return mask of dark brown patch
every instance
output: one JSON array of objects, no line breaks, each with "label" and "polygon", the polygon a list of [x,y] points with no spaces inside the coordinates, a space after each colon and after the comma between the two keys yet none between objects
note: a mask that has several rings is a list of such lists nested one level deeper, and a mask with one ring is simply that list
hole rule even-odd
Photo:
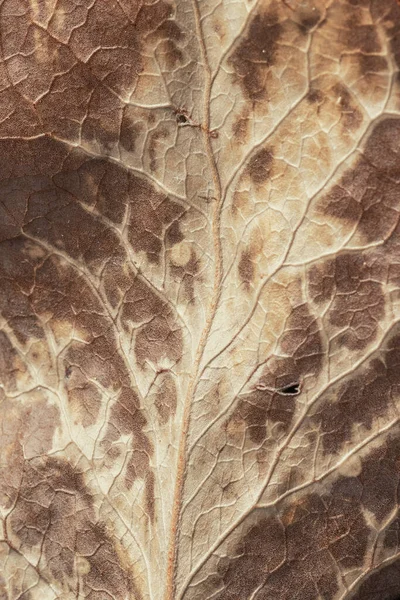
[{"label": "dark brown patch", "polygon": [[341,120],[342,126],[345,131],[354,131],[358,129],[362,123],[363,119],[363,115],[347,88],[343,85],[338,83],[333,86],[332,91],[334,98],[337,98],[337,104],[338,104],[341,116]]},{"label": "dark brown patch", "polygon": [[178,361],[182,354],[182,333],[176,322],[175,316],[171,308],[162,300],[144,283],[137,278],[126,296],[121,317],[125,329],[129,331],[130,323],[138,323],[135,344],[135,353],[139,365],[143,366],[148,359],[157,364],[160,359],[167,357],[174,361]]},{"label": "dark brown patch", "polygon": [[37,315],[32,308],[29,296],[30,289],[34,286],[35,278],[35,270],[41,259],[29,259],[24,256],[27,244],[21,236],[1,243],[0,248],[0,313],[11,329],[19,342],[23,344],[34,339],[44,339],[44,333]]},{"label": "dark brown patch", "polygon": [[171,416],[175,414],[177,405],[177,391],[174,379],[169,373],[161,374],[161,381],[158,385],[155,402],[155,405],[160,419],[160,423],[163,425],[167,423]]},{"label": "dark brown patch", "polygon": [[335,260],[326,260],[322,262],[312,266],[308,274],[308,287],[310,296],[315,303],[318,304],[324,303],[332,298],[335,291]]},{"label": "dark brown patch", "polygon": [[375,267],[379,267],[379,262],[375,266],[374,259],[366,254],[345,254],[338,256],[335,260],[335,293],[333,301],[329,309],[329,322],[341,331],[338,342],[352,350],[363,349],[375,339],[379,326],[379,321],[385,316],[385,299],[381,284],[378,279],[379,273]]},{"label": "dark brown patch", "polygon": [[387,61],[384,56],[368,55],[361,54],[358,58],[360,66],[360,70],[363,76],[367,78],[372,75],[382,73],[387,73],[388,67]]},{"label": "dark brown patch", "polygon": [[238,271],[240,278],[244,284],[248,287],[254,281],[255,271],[254,259],[250,250],[244,250],[241,255],[241,257],[238,266]]},{"label": "dark brown patch", "polygon": [[397,560],[392,563],[384,566],[373,571],[363,579],[362,583],[351,598],[351,600],[398,600],[400,593],[400,560]]},{"label": "dark brown patch", "polygon": [[[325,454],[338,454],[343,448],[344,444],[352,439],[352,431],[360,425],[364,428],[371,430],[376,420],[384,415],[394,396],[400,389],[400,334],[394,334],[388,342],[386,347],[380,351],[368,362],[367,366],[359,368],[357,372],[349,377],[347,382],[331,390],[326,395],[326,400],[322,399],[322,403],[320,408],[313,417],[313,421],[321,430],[321,439]],[[381,494],[381,487],[377,485],[376,490]]]},{"label": "dark brown patch", "polygon": [[292,421],[296,405],[296,395],[286,395],[281,393],[282,389],[297,384],[301,390],[301,383],[307,376],[316,376],[322,367],[323,349],[317,321],[310,313],[306,303],[295,308],[287,321],[286,328],[279,341],[279,353],[269,359],[268,364],[260,379],[260,384],[267,389],[257,389],[241,398],[231,418],[232,421],[241,420],[246,423],[248,434],[254,443],[261,444],[266,438],[267,422],[280,423],[284,432],[288,430]]},{"label": "dark brown patch", "polygon": [[277,517],[263,518],[260,512],[258,521],[251,526],[238,545],[235,552],[237,559],[221,558],[217,566],[218,579],[224,588],[222,592],[215,597],[219,600],[235,600],[239,598],[249,598],[252,590],[256,589],[266,578],[268,573],[276,569],[284,559],[285,545],[285,532],[282,524]]},{"label": "dark brown patch", "polygon": [[301,33],[308,34],[312,30],[319,24],[321,19],[321,15],[318,10],[314,9],[316,10],[311,11],[300,18],[299,26]]},{"label": "dark brown patch", "polygon": [[324,95],[321,90],[320,90],[316,88],[311,88],[306,97],[307,101],[312,104],[320,104],[322,103],[324,99]]},{"label": "dark brown patch", "polygon": [[164,140],[168,135],[168,130],[162,127],[150,134],[149,147],[150,167],[150,171],[152,172],[156,171],[157,165],[157,160],[159,152],[160,141]]},{"label": "dark brown patch", "polygon": [[[148,259],[153,262],[158,263],[163,246],[163,240],[167,227],[174,222],[176,223],[175,227],[179,227],[177,219],[183,215],[185,211],[181,206],[173,202],[167,197],[157,192],[147,181],[136,178],[132,182],[132,189],[133,198],[129,231],[129,241],[135,251],[142,251],[146,252]],[[182,237],[175,235],[176,240],[181,241]]]},{"label": "dark brown patch", "polygon": [[60,240],[70,255],[76,258],[83,256],[92,262],[104,262],[119,251],[117,238],[94,217],[81,209],[79,201],[95,208],[103,215],[114,222],[121,223],[130,204],[129,241],[135,252],[145,252],[150,261],[158,264],[169,227],[173,224],[176,231],[174,238],[169,237],[169,243],[183,240],[179,228],[179,220],[185,213],[185,209],[160,192],[148,181],[104,160],[87,160],[78,152],[66,161],[61,172],[54,179],[56,187],[49,181],[46,194],[37,194],[30,200],[27,229],[36,235],[54,244]]},{"label": "dark brown patch", "polygon": [[286,504],[275,516],[267,516],[261,508],[253,512],[247,520],[257,519],[255,524],[250,526],[232,553],[234,558],[221,557],[218,562],[217,575],[213,580],[204,578],[205,596],[212,595],[211,591],[222,590],[213,596],[219,600],[236,600],[240,598],[248,598],[258,589],[257,597],[264,599],[277,598],[281,600],[333,598],[338,591],[338,568],[345,570],[362,565],[367,547],[369,531],[362,512],[362,484],[355,478],[341,477],[332,487],[331,491],[320,496],[312,494]]},{"label": "dark brown patch", "polygon": [[183,53],[177,44],[177,42],[182,41],[184,37],[180,28],[176,22],[171,20],[165,20],[157,30],[156,34],[158,39],[162,40],[159,46],[161,56],[165,57],[165,62],[167,69],[173,69],[183,61]]},{"label": "dark brown patch", "polygon": [[126,151],[130,152],[134,152],[136,147],[136,143],[138,138],[142,132],[143,126],[140,122],[135,122],[126,109],[125,108],[123,115],[121,126],[120,137],[120,142],[122,146]]},{"label": "dark brown patch", "polygon": [[400,201],[398,190],[400,179],[400,119],[394,118],[386,118],[375,126],[367,142],[363,155],[358,161],[353,169],[346,171],[341,180],[321,202],[319,209],[323,214],[348,222],[358,224],[358,230],[364,237],[367,242],[381,241],[386,238],[397,224]]},{"label": "dark brown patch", "polygon": [[150,458],[153,453],[153,447],[147,436],[142,432],[147,422],[141,409],[137,395],[128,387],[123,387],[118,398],[111,411],[107,429],[102,442],[105,449],[114,453],[113,444],[124,435],[132,436],[130,456],[125,473],[125,486],[130,490],[137,479],[143,480],[145,484],[145,504],[147,514],[152,521],[155,515],[154,478],[150,463]]},{"label": "dark brown patch", "polygon": [[249,100],[253,102],[267,99],[267,92],[266,87],[268,70],[275,62],[276,55],[283,32],[283,28],[275,13],[265,12],[257,15],[252,19],[246,35],[240,42],[234,51],[229,60],[235,71],[236,76]]},{"label": "dark brown patch", "polygon": [[16,351],[13,347],[6,333],[0,330],[0,382],[8,391],[14,390],[19,371],[16,361],[18,355]]},{"label": "dark brown patch", "polygon": [[352,16],[344,28],[339,31],[339,39],[343,44],[347,51],[355,51],[362,55],[375,54],[379,54],[382,50],[376,25],[359,24],[354,17],[356,13],[352,12]]},{"label": "dark brown patch", "polygon": [[271,173],[273,161],[273,151],[269,148],[263,148],[256,153],[250,160],[247,169],[249,176],[253,183],[257,185],[261,185],[265,183],[269,178]]},{"label": "dark brown patch", "polygon": [[9,523],[19,549],[24,552],[33,548],[39,549],[45,560],[39,563],[39,574],[49,572],[54,579],[65,586],[68,592],[78,593],[76,577],[74,577],[75,557],[79,555],[88,561],[90,568],[89,572],[82,575],[83,585],[82,593],[92,600],[101,600],[107,596],[121,600],[125,600],[131,594],[140,600],[141,595],[134,583],[132,576],[121,565],[118,554],[104,525],[98,522],[93,498],[85,484],[84,475],[67,461],[59,458],[47,457],[24,462],[25,467],[18,500],[9,517]]},{"label": "dark brown patch", "polygon": [[244,144],[248,141],[250,120],[247,109],[233,122],[232,128],[232,132],[234,139],[234,143]]},{"label": "dark brown patch", "polygon": [[79,423],[85,428],[95,424],[100,410],[102,398],[100,391],[93,383],[87,381],[83,375],[81,378],[74,376],[71,382],[68,386],[68,399],[72,413],[73,420],[75,423]]}]

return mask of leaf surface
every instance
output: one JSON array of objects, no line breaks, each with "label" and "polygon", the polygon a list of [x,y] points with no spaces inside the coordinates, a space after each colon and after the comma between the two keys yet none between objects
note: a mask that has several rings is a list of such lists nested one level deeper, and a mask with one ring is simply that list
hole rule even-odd
[{"label": "leaf surface", "polygon": [[144,3],[140,0],[3,0],[0,4],[0,410],[0,597],[9,600],[395,600],[400,594],[400,438],[399,415],[400,387],[400,5],[394,0],[187,0]]}]

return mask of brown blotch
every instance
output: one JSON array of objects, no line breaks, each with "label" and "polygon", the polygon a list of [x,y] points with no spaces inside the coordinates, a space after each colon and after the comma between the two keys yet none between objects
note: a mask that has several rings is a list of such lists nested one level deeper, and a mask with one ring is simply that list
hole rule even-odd
[{"label": "brown blotch", "polygon": [[0,330],[0,382],[6,389],[11,391],[15,389],[17,378],[23,367],[22,362],[18,361],[18,355],[7,335],[5,332]]},{"label": "brown blotch", "polygon": [[113,451],[113,444],[124,435],[132,435],[130,456],[125,473],[125,485],[129,491],[137,479],[143,480],[145,484],[145,503],[148,516],[152,522],[155,516],[154,477],[150,463],[150,458],[153,453],[153,446],[143,430],[147,423],[146,419],[141,409],[138,397],[129,387],[125,387],[121,391],[117,400],[111,410],[107,429],[102,442],[104,449]]},{"label": "brown blotch", "polygon": [[350,600],[398,600],[400,593],[400,560],[395,560],[394,562],[372,571],[362,582]]},{"label": "brown blotch", "polygon": [[347,88],[343,84],[338,83],[333,86],[332,91],[334,98],[337,98],[337,103],[341,116],[341,120],[342,126],[345,131],[354,131],[358,129],[362,123],[363,119],[362,113],[356,104]]},{"label": "brown blotch", "polygon": [[312,30],[316,28],[316,26],[320,23],[321,19],[321,15],[319,11],[315,9],[306,14],[300,18],[299,28],[302,33],[307,34]]},{"label": "brown blotch", "polygon": [[240,278],[247,288],[254,280],[255,272],[255,268],[253,254],[250,250],[247,249],[242,252],[240,260],[238,266],[238,271]]},{"label": "brown blotch", "polygon": [[282,524],[277,517],[264,518],[260,512],[257,522],[250,527],[237,546],[234,553],[237,558],[221,557],[218,562],[216,588],[222,583],[223,591],[215,596],[219,600],[233,600],[249,598],[252,592],[266,579],[267,575],[277,568],[284,559],[285,545],[285,532]]},{"label": "brown blotch", "polygon": [[382,50],[376,25],[372,25],[360,24],[354,21],[354,11],[352,17],[343,29],[340,29],[339,34],[339,39],[343,44],[347,51],[353,51],[357,52],[361,55],[375,54],[379,54]]},{"label": "brown blotch", "polygon": [[385,316],[385,299],[381,284],[373,277],[373,264],[368,264],[363,255],[345,254],[335,258],[335,279],[336,287],[334,300],[329,310],[329,322],[340,330],[346,329],[338,337],[339,343],[352,350],[363,349],[376,337],[380,320]]},{"label": "brown blotch", "polygon": [[149,148],[150,166],[150,171],[152,172],[156,171],[158,154],[159,142],[166,139],[168,135],[168,129],[161,127],[150,134]]},{"label": "brown blotch", "polygon": [[[67,157],[62,152],[62,144],[50,145],[48,139],[33,141],[28,148],[22,143],[17,144],[14,151],[3,148],[14,164],[15,177],[19,177],[20,197],[17,204],[11,190],[4,200],[9,210],[22,212],[22,229],[32,236],[66,252],[75,259],[84,260],[87,265],[101,269],[111,258],[122,254],[121,245],[116,234],[88,210],[84,210],[81,205],[95,209],[115,223],[121,223],[130,204],[130,220],[128,226],[129,242],[135,252],[145,252],[150,262],[159,263],[168,228],[174,222],[176,227],[187,210],[159,191],[147,180],[105,160],[89,159],[79,150],[75,150]],[[30,269],[33,274],[33,264],[19,262],[18,269],[26,272]],[[15,246],[22,242],[11,241],[3,243]],[[40,166],[35,160],[36,155],[42,158]],[[9,172],[4,165],[4,176]]]},{"label": "brown blotch", "polygon": [[299,590],[298,597],[316,600],[323,598],[333,598],[338,591],[338,568],[345,570],[361,566],[367,549],[369,530],[362,512],[362,484],[355,478],[340,477],[333,485],[331,491],[320,496],[313,494],[299,498],[280,507],[277,516],[269,516],[267,510],[257,509],[246,519],[257,522],[249,526],[231,554],[232,558],[222,556],[218,561],[217,574],[213,579],[203,579],[207,597],[212,595],[218,600],[236,600],[240,598],[249,598],[257,588],[259,598],[276,598],[287,600],[293,597],[293,590]]},{"label": "brown blotch", "polygon": [[249,117],[248,111],[246,108],[245,111],[237,117],[232,126],[232,132],[234,139],[234,143],[244,144],[248,141],[249,137],[249,127],[251,121]]},{"label": "brown blotch", "polygon": [[175,414],[177,405],[177,391],[175,381],[172,375],[167,373],[163,375],[161,381],[158,385],[155,401],[155,405],[159,416],[160,422],[163,425]]},{"label": "brown blotch", "polygon": [[[135,178],[136,180],[132,182],[132,190],[133,196],[131,216],[129,230],[129,241],[135,251],[145,251],[150,262],[159,263],[162,250],[165,232],[172,223],[175,223],[175,228],[179,228],[179,224],[178,219],[185,213],[185,209],[172,201],[166,196],[156,191],[152,185],[143,179]],[[181,241],[183,236],[175,234],[174,240]]]},{"label": "brown blotch", "polygon": [[311,298],[318,304],[330,301],[327,315],[330,323],[339,330],[338,343],[352,350],[362,350],[375,339],[379,328],[379,323],[385,315],[385,299],[382,285],[379,280],[383,278],[384,269],[380,255],[372,252],[348,253],[341,254],[334,259],[325,261],[312,267],[309,273],[309,289]]},{"label": "brown blotch", "polygon": [[368,140],[362,156],[357,162],[354,168],[345,172],[341,180],[320,202],[318,209],[321,213],[352,224],[357,222],[359,231],[368,243],[385,239],[397,224],[400,201],[398,190],[400,179],[400,118],[386,118],[375,126]]},{"label": "brown blotch", "polygon": [[316,88],[311,88],[306,97],[307,101],[311,104],[320,104],[322,103],[324,99],[324,95],[321,90],[320,90]]},{"label": "brown blotch", "polygon": [[25,344],[35,339],[44,339],[44,333],[37,314],[32,308],[29,296],[31,290],[34,286],[35,280],[35,270],[41,262],[40,257],[31,259],[25,256],[25,251],[28,245],[25,239],[22,236],[0,243],[0,313],[5,320],[19,342]]},{"label": "brown blotch", "polygon": [[83,383],[77,382],[68,387],[68,399],[71,411],[74,417],[74,422],[80,424],[85,428],[95,424],[98,416],[101,405],[102,397],[100,392],[93,383],[87,382],[83,377]]},{"label": "brown blotch", "polygon": [[264,12],[254,16],[251,22],[246,35],[240,42],[229,59],[230,64],[233,66],[236,76],[249,100],[253,102],[267,99],[266,83],[268,71],[275,61],[276,55],[283,32],[283,28],[277,16],[274,12]]},{"label": "brown blotch", "polygon": [[[398,506],[398,500],[400,488],[399,455],[400,457],[400,439],[397,434],[382,443],[381,447],[373,450],[362,462],[362,470],[359,478],[363,488],[362,501],[365,508],[374,514],[375,518],[380,522],[384,521]],[[399,370],[399,362],[397,359],[396,369]],[[398,359],[399,354],[398,345],[396,351]],[[399,336],[395,341],[399,344]],[[392,391],[396,389],[393,384]],[[395,378],[399,381],[399,375]]]},{"label": "brown blotch", "polygon": [[261,185],[265,183],[269,178],[271,174],[272,167],[273,161],[273,154],[272,149],[268,148],[263,148],[256,153],[250,160],[247,169],[249,176],[253,183],[257,185]]},{"label": "brown blotch", "polygon": [[123,116],[121,125],[120,138],[120,142],[123,148],[128,152],[134,152],[136,147],[136,143],[138,138],[142,132],[143,128],[143,124],[134,122],[131,116],[127,114],[127,110],[125,110]]},{"label": "brown blotch", "polygon": [[130,331],[130,323],[139,323],[135,341],[135,353],[139,365],[143,366],[148,359],[157,364],[160,359],[167,357],[174,361],[180,360],[182,353],[182,332],[177,323],[175,315],[171,307],[155,294],[150,287],[136,278],[134,283],[126,295],[121,314],[121,320],[126,331]]},{"label": "brown blotch", "polygon": [[317,304],[324,303],[332,298],[335,290],[335,260],[327,260],[312,266],[308,274],[308,288],[311,299]]},{"label": "brown blotch", "polygon": [[[347,442],[357,443],[362,434],[357,435],[359,426],[372,432],[375,425],[387,413],[387,409],[394,406],[396,397],[400,389],[400,338],[399,327],[395,325],[380,349],[374,353],[367,363],[359,367],[355,372],[348,376],[345,382],[335,386],[322,397],[320,406],[311,419],[321,431],[321,441],[325,454],[339,454]],[[381,495],[382,485],[376,485],[375,488]],[[356,431],[356,439],[352,440],[352,430]],[[386,503],[381,496],[381,502],[382,506]],[[373,510],[378,517],[377,509]],[[394,450],[390,455],[394,457]],[[381,466],[384,474],[383,462]],[[379,515],[380,519],[385,515]]]},{"label": "brown blotch", "polygon": [[82,575],[83,585],[80,591],[85,597],[98,600],[107,596],[122,600],[132,596],[139,599],[142,597],[129,572],[122,567],[115,547],[103,524],[99,523],[96,513],[94,499],[85,484],[84,474],[64,459],[52,457],[45,457],[26,461],[18,499],[9,517],[9,525],[18,542],[18,549],[23,552],[34,547],[41,551],[44,559],[40,561],[38,568],[39,574],[49,574],[69,591],[78,594],[77,581],[74,575],[76,557],[80,556],[87,560],[91,569]]}]

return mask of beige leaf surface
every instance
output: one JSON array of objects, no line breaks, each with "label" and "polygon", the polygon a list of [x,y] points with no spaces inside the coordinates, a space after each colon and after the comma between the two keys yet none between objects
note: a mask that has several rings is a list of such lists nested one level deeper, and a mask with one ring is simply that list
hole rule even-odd
[{"label": "beige leaf surface", "polygon": [[400,592],[400,6],[394,0],[62,0],[0,0],[0,599],[14,600],[397,600]]}]

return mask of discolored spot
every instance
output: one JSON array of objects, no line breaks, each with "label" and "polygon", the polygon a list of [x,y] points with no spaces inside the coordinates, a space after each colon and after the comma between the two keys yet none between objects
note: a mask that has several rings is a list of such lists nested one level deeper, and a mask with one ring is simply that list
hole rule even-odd
[{"label": "discolored spot", "polygon": [[121,125],[120,138],[120,142],[123,148],[128,152],[134,152],[136,148],[136,144],[138,138],[142,132],[143,128],[142,124],[133,121],[131,117],[128,115],[125,109]]},{"label": "discolored spot", "polygon": [[271,148],[263,148],[256,153],[250,160],[247,169],[249,176],[253,183],[257,185],[261,185],[265,183],[269,178],[271,173],[273,161],[273,154]]},{"label": "discolored spot", "polygon": [[307,101],[311,104],[320,104],[322,103],[324,99],[324,95],[322,91],[316,88],[311,88],[306,97]]},{"label": "discolored spot", "polygon": [[357,162],[354,168],[345,172],[341,180],[322,200],[319,205],[318,210],[325,215],[344,221],[350,224],[357,224],[357,229],[368,243],[385,239],[397,224],[399,204],[398,183],[400,179],[400,119],[394,118],[386,118],[378,123],[374,128],[368,139],[363,155]]},{"label": "discolored spot", "polygon": [[183,62],[184,56],[181,50],[173,40],[169,39],[164,40],[161,46],[161,52],[165,59],[167,69],[173,69]]},{"label": "discolored spot", "polygon": [[321,304],[331,299],[333,296],[335,289],[335,260],[326,260],[312,266],[308,274],[308,287],[311,299],[317,304]]},{"label": "discolored spot", "polygon": [[339,31],[339,39],[343,44],[347,51],[356,51],[361,55],[376,54],[380,53],[382,49],[377,29],[374,24],[362,24],[355,22],[354,17],[355,13],[353,11],[352,17],[346,25],[347,26]]},{"label": "discolored spot", "polygon": [[[374,425],[387,410],[393,400],[393,396],[400,387],[400,337],[399,333],[394,333],[384,347],[365,365],[349,377],[346,383],[334,388],[322,399],[322,403],[317,413],[313,416],[313,420],[321,430],[321,439],[325,454],[336,454],[340,452],[346,443],[352,441],[353,430],[356,433],[359,425],[371,432]],[[381,486],[377,486],[376,490],[381,490]]]},{"label": "discolored spot", "polygon": [[338,591],[338,569],[349,569],[362,566],[368,543],[369,530],[363,514],[361,501],[362,485],[354,478],[341,477],[333,485],[330,493],[312,494],[297,498],[279,507],[276,516],[268,516],[267,510],[262,509],[254,510],[246,520],[250,524],[228,559],[223,556],[218,560],[217,577],[212,581],[202,578],[207,586],[207,594],[221,600],[236,600],[240,598],[250,598],[255,591],[260,598],[276,598],[291,600],[294,590],[300,590],[296,597],[317,600],[321,598],[333,598]]},{"label": "discolored spot", "polygon": [[277,517],[263,518],[261,513],[257,513],[258,519],[248,530],[238,545],[234,554],[237,558],[222,558],[218,561],[217,588],[219,581],[224,590],[215,596],[220,600],[235,600],[239,598],[249,598],[252,591],[259,587],[266,578],[268,573],[276,569],[284,559],[285,535],[284,528]]},{"label": "discolored spot", "polygon": [[161,127],[150,134],[149,143],[150,171],[152,172],[156,171],[157,165],[157,159],[160,157],[162,161],[164,158],[162,151],[160,154],[160,148],[162,148],[162,140],[166,139],[168,135],[168,130]]},{"label": "discolored spot", "polygon": [[241,257],[238,266],[238,272],[241,280],[248,286],[254,281],[255,271],[254,258],[253,260],[252,252],[248,250],[244,250],[241,255]]},{"label": "discolored spot", "polygon": [[311,31],[316,28],[316,26],[320,23],[321,19],[321,15],[319,11],[314,7],[314,9],[306,14],[300,18],[299,26],[301,33],[307,34]]},{"label": "discolored spot", "polygon": [[116,549],[103,524],[98,522],[94,499],[85,484],[84,474],[64,459],[53,457],[41,457],[30,461],[26,461],[18,499],[9,518],[10,527],[19,550],[24,552],[33,548],[39,549],[43,557],[38,566],[39,574],[45,577],[50,573],[52,577],[67,590],[77,595],[79,590],[75,572],[75,566],[78,556],[85,559],[91,568],[82,573],[80,592],[87,597],[99,600],[105,596],[123,600],[133,594],[136,599],[142,597],[135,585],[131,574],[122,567]]},{"label": "discolored spot", "polygon": [[143,480],[145,487],[145,504],[147,514],[152,521],[155,513],[154,478],[150,463],[150,458],[153,454],[153,446],[143,430],[148,423],[141,409],[138,397],[129,387],[122,389],[115,404],[112,408],[106,431],[101,445],[108,451],[112,448],[113,444],[125,435],[131,436],[131,446],[130,457],[127,463],[125,473],[125,485],[129,491],[137,479]]},{"label": "discolored spot", "polygon": [[376,337],[380,321],[385,315],[385,299],[381,284],[373,276],[373,259],[369,261],[365,260],[368,255],[344,254],[337,257],[335,261],[335,280],[336,286],[334,299],[328,313],[330,323],[338,328],[341,332],[338,339],[339,343],[352,350],[363,349]]},{"label": "discolored spot", "polygon": [[156,396],[155,405],[158,412],[161,424],[163,425],[175,414],[177,405],[177,390],[174,378],[168,373],[163,376],[160,384],[159,384]]},{"label": "discolored spot", "polygon": [[340,112],[342,126],[345,131],[353,131],[358,129],[362,123],[363,119],[362,113],[346,87],[338,83],[333,86],[332,91]]},{"label": "discolored spot", "polygon": [[369,55],[365,55],[363,54],[358,57],[360,67],[360,71],[363,76],[367,78],[374,74],[387,73],[388,68],[387,60],[383,56]]},{"label": "discolored spot", "polygon": [[139,365],[144,366],[147,360],[151,360],[156,365],[160,359],[167,357],[174,361],[180,360],[182,353],[182,332],[177,323],[175,315],[171,307],[158,296],[154,292],[148,285],[137,278],[127,294],[122,308],[121,319],[125,330],[129,332],[132,323],[138,324],[135,342],[135,353]]},{"label": "discolored spot", "polygon": [[82,376],[82,382],[75,381],[68,386],[68,401],[74,422],[80,424],[85,428],[95,424],[101,407],[102,396],[99,390],[94,384],[89,382]]},{"label": "discolored spot", "polygon": [[229,62],[235,71],[236,77],[242,87],[245,94],[251,102],[267,99],[267,90],[266,88],[268,71],[275,62],[280,40],[283,33],[283,28],[277,17],[276,13],[267,11],[255,15],[252,20],[246,34],[241,40],[229,59]]},{"label": "discolored spot", "polygon": [[17,382],[18,375],[23,367],[22,361],[19,366],[19,364],[17,351],[13,347],[9,338],[5,332],[0,330],[0,383],[7,389],[14,390]]},{"label": "discolored spot", "polygon": [[249,137],[250,118],[246,109],[239,117],[237,117],[232,126],[232,133],[235,143],[244,144],[248,141]]},{"label": "discolored spot", "polygon": [[[178,220],[185,213],[185,209],[154,189],[154,187],[145,180],[135,178],[132,181],[132,197],[133,195],[131,215],[129,226],[129,241],[135,251],[144,251],[151,262],[158,263],[163,249],[163,244],[165,232],[173,222],[176,231],[180,228]],[[176,240],[181,241],[183,235],[176,233],[170,242]]]},{"label": "discolored spot", "polygon": [[358,587],[356,592],[352,595],[351,600],[398,600],[400,593],[400,559],[374,570],[365,576],[360,586]]}]

